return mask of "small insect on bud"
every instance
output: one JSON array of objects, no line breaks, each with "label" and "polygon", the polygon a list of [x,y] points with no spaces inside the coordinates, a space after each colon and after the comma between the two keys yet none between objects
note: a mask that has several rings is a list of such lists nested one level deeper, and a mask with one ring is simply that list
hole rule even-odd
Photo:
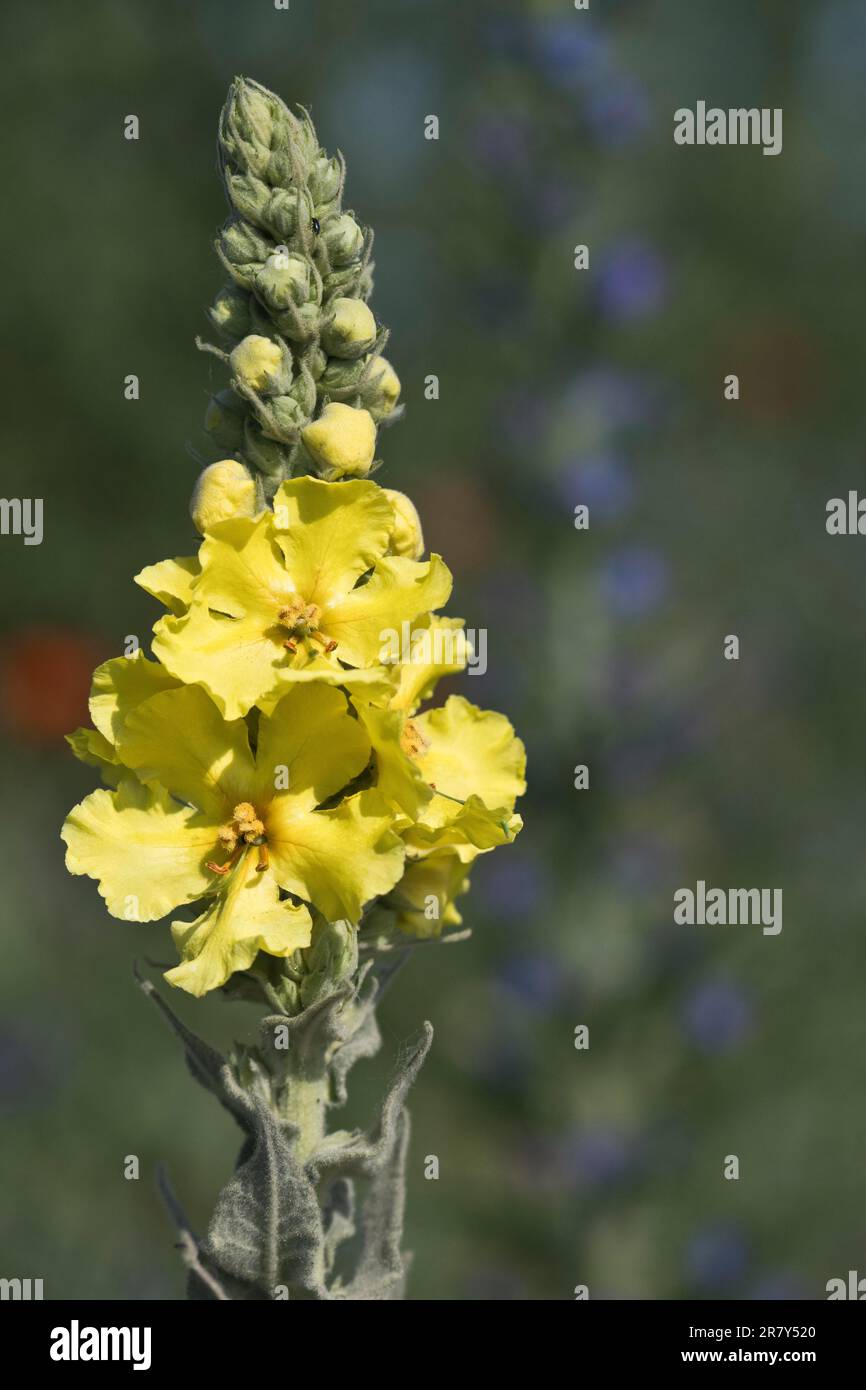
[{"label": "small insect on bud", "polygon": [[330,314],[321,331],[321,343],[330,355],[343,359],[353,359],[368,353],[377,339],[377,329],[375,319],[369,307],[361,300],[350,298],[335,298],[330,305]]},{"label": "small insect on bud", "polygon": [[231,459],[226,459],[210,465],[200,475],[191,499],[190,512],[196,528],[203,534],[219,523],[238,517],[256,515],[256,486],[251,474],[239,461]]},{"label": "small insect on bud", "polygon": [[393,554],[417,560],[424,554],[425,546],[419,515],[412,501],[402,492],[391,489],[382,489],[394,512],[395,522],[391,534],[390,550]]},{"label": "small insect on bud", "polygon": [[322,475],[332,481],[346,475],[363,476],[369,472],[375,453],[376,427],[369,412],[340,403],[329,403],[319,418],[306,427],[301,436],[307,450]]},{"label": "small insect on bud", "polygon": [[332,266],[346,266],[359,259],[363,248],[364,238],[362,230],[350,214],[341,214],[322,223],[321,237],[326,247]]},{"label": "small insect on bud", "polygon": [[233,373],[242,384],[252,390],[260,392],[272,388],[277,383],[283,368],[283,353],[278,344],[267,338],[257,335],[249,335],[240,342],[231,353],[229,360]]},{"label": "small insect on bud", "polygon": [[393,367],[384,357],[375,356],[370,364],[366,380],[362,389],[363,403],[377,422],[381,421],[393,413],[401,392],[401,383]]}]

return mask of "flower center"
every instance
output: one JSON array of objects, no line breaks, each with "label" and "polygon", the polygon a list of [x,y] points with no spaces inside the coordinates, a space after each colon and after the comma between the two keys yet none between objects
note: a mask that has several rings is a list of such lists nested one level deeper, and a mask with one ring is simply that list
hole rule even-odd
[{"label": "flower center", "polygon": [[261,872],[268,868],[269,857],[264,824],[252,803],[244,802],[235,806],[231,820],[218,829],[219,846],[229,857],[222,866],[211,860],[206,867],[218,875],[226,875],[248,848],[254,846],[258,848],[257,872]]},{"label": "flower center", "polygon": [[332,652],[337,646],[336,641],[330,641],[319,631],[320,609],[316,604],[306,602],[299,596],[295,596],[278,610],[278,620],[280,625],[288,630],[290,636],[283,644],[292,653],[297,652],[297,643],[312,640],[321,645],[326,653]]}]

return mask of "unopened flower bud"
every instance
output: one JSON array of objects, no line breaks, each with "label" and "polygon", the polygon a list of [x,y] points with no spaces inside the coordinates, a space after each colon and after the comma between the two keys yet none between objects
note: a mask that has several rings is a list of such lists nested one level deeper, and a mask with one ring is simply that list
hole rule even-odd
[{"label": "unopened flower bud", "polygon": [[288,310],[276,316],[277,327],[284,337],[295,343],[304,343],[314,339],[318,331],[320,313],[319,306],[314,302],[310,302],[295,309]]},{"label": "unopened flower bud", "polygon": [[226,388],[211,399],[205,412],[204,427],[207,433],[220,448],[231,451],[239,448],[244,438],[244,428],[246,412],[242,400],[231,390]]},{"label": "unopened flower bud", "polygon": [[241,218],[228,223],[223,229],[220,235],[220,245],[226,260],[232,265],[244,266],[253,263],[263,263],[272,249],[272,244],[262,236],[248,223]]},{"label": "unopened flower bud", "polygon": [[244,456],[262,473],[270,477],[282,478],[287,475],[289,460],[289,452],[285,444],[264,435],[260,427],[253,421],[248,418],[245,426],[243,446]]},{"label": "unopened flower bud", "polygon": [[321,234],[332,266],[339,267],[346,266],[360,257],[363,248],[364,238],[362,230],[353,217],[349,214],[341,214],[326,221],[322,227]]},{"label": "unopened flower bud", "polygon": [[233,459],[227,459],[212,464],[202,472],[196,484],[190,506],[191,515],[196,528],[203,534],[218,523],[238,517],[255,515],[256,509],[256,486],[251,474],[241,463]]},{"label": "unopened flower bud", "polygon": [[262,392],[275,385],[283,369],[283,353],[278,344],[267,338],[256,335],[249,335],[236,346],[230,355],[229,361],[234,374],[242,384],[257,392]]},{"label": "unopened flower bud", "polygon": [[271,193],[263,217],[263,223],[276,235],[288,241],[294,234],[298,225],[300,195],[297,189],[276,187]]},{"label": "unopened flower bud", "polygon": [[237,211],[246,219],[258,225],[261,223],[270,198],[270,187],[262,180],[251,174],[238,175],[227,173],[225,179],[227,191],[231,202]]},{"label": "unopened flower bud", "polygon": [[286,442],[291,442],[297,439],[298,432],[308,419],[310,413],[291,395],[286,394],[269,399],[266,406],[267,424],[277,438]]},{"label": "unopened flower bud", "polygon": [[327,365],[320,379],[320,385],[323,392],[328,393],[339,391],[350,391],[354,388],[360,390],[359,384],[365,370],[365,362],[362,358],[351,361],[335,357],[328,361]]},{"label": "unopened flower bud", "polygon": [[394,554],[418,560],[423,554],[425,547],[421,524],[417,510],[411,500],[400,491],[389,489],[382,489],[391,505],[395,516],[395,523],[391,535],[391,550]]},{"label": "unopened flower bud", "polygon": [[314,203],[319,210],[325,205],[332,203],[340,192],[342,173],[340,161],[336,158],[330,159],[323,155],[315,160],[309,176],[309,189]]},{"label": "unopened flower bud", "polygon": [[351,359],[362,356],[370,350],[378,336],[375,319],[369,307],[359,299],[345,298],[336,298],[329,305],[330,315],[322,328],[321,337],[322,345],[329,354],[338,358]]},{"label": "unopened flower bud", "polygon": [[247,292],[232,283],[220,290],[208,312],[208,317],[213,325],[227,340],[239,340],[249,331],[250,319],[249,297]]},{"label": "unopened flower bud", "polygon": [[363,403],[377,422],[381,421],[393,413],[400,395],[401,383],[392,365],[384,357],[376,356],[370,364],[369,372],[362,389]]},{"label": "unopened flower bud", "polygon": [[319,418],[307,426],[301,434],[305,447],[322,474],[332,480],[345,475],[364,476],[369,472],[374,457],[376,437],[376,426],[368,412],[340,403],[329,403]]},{"label": "unopened flower bud", "polygon": [[269,256],[261,270],[256,273],[254,282],[256,291],[268,306],[276,311],[284,310],[291,303],[300,305],[309,299],[310,283],[310,273],[309,264],[305,258],[296,253],[276,252]]}]

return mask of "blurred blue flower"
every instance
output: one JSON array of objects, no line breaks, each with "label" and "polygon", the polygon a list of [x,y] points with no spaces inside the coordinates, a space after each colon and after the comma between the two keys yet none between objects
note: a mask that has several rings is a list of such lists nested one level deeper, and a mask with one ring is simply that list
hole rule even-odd
[{"label": "blurred blue flower", "polygon": [[525,952],[512,954],[499,966],[494,976],[495,982],[499,987],[529,1009],[543,1012],[552,1010],[562,997],[566,985],[562,963],[554,954]]},{"label": "blurred blue flower", "polygon": [[602,78],[607,70],[609,55],[606,41],[584,16],[573,15],[567,18],[547,17],[534,21],[532,27],[532,54],[539,69],[550,82],[566,90],[575,90],[593,80]]},{"label": "blurred blue flower", "polygon": [[611,521],[624,515],[633,503],[635,491],[632,475],[625,460],[613,453],[600,453],[568,460],[555,477],[553,486],[558,503],[571,508],[579,502],[589,506],[593,520]]},{"label": "blurred blue flower", "polygon": [[636,1152],[634,1142],[609,1126],[585,1130],[564,1140],[561,1150],[561,1160],[568,1175],[582,1183],[591,1186],[603,1186],[613,1184],[627,1177],[635,1168]]},{"label": "blurred blue flower", "polygon": [[639,238],[628,238],[610,248],[604,256],[597,280],[597,292],[600,312],[613,321],[630,321],[644,318],[658,312],[664,305],[667,292],[667,278],[664,260],[653,246]]},{"label": "blurred blue flower", "polygon": [[613,148],[622,148],[641,138],[650,126],[651,111],[646,90],[634,79],[627,75],[618,76],[595,86],[587,95],[584,109],[590,128],[601,145]]},{"label": "blurred blue flower", "polygon": [[731,1224],[719,1223],[698,1231],[689,1241],[686,1252],[686,1265],[689,1277],[699,1288],[709,1290],[728,1288],[740,1282],[745,1275],[748,1264],[748,1251],[742,1233]]},{"label": "blurred blue flower", "polygon": [[709,1052],[721,1052],[734,1047],[746,1037],[753,1023],[753,1007],[745,992],[730,980],[718,978],[704,981],[695,987],[685,999],[682,1009],[682,1024],[687,1035],[700,1047]]},{"label": "blurred blue flower", "polygon": [[651,612],[659,606],[667,595],[669,584],[669,573],[667,564],[660,551],[648,546],[633,545],[612,552],[601,567],[600,584],[602,595],[616,615],[626,617],[638,617]]}]

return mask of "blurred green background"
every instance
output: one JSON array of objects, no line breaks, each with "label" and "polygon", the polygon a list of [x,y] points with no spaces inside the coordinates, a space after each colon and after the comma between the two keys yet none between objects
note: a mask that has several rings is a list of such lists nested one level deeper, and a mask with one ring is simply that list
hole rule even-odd
[{"label": "blurred green background", "polygon": [[[173,1040],[131,982],[134,957],[168,958],[167,928],[111,923],[91,882],[65,876],[58,825],[94,779],[67,754],[61,735],[82,720],[90,670],[158,616],[130,577],[144,564],[191,548],[187,509],[204,406],[220,370],[192,344],[221,276],[210,242],[225,213],[215,169],[215,123],[230,77],[244,72],[311,109],[323,143],[349,160],[348,203],[377,231],[375,312],[393,331],[388,353],[403,378],[406,420],[383,437],[384,483],[410,492],[457,579],[450,611],[489,631],[488,674],[461,682],[471,700],[507,711],[528,745],[530,785],[519,842],[479,862],[465,910],[469,944],[420,950],[383,1008],[384,1053],[355,1073],[354,1119],[370,1113],[397,1047],[429,1016],[437,1040],[416,1092],[408,1230],[414,1299],[568,1299],[579,1282],[596,1298],[823,1298],[826,1280],[866,1265],[866,944],[864,539],[826,536],[825,502],[863,484],[866,12],[858,0],[688,0],[506,4],[449,0],[291,0],[289,11],[222,0],[3,7],[4,112],[2,491],[45,500],[44,544],[0,537],[0,668],[5,800],[0,1048],[0,1275],[44,1278],[46,1298],[180,1299],[184,1282],[152,1178],[163,1158],[195,1224],[202,1226],[236,1156],[233,1126],[187,1076]],[[672,143],[673,110],[696,104],[784,108],[784,153],[772,160],[753,148],[681,149]],[[696,883],[784,889],[784,929],[674,927],[673,891]],[[244,1006],[172,998],[186,1020],[217,1043],[252,1034],[256,1014]],[[723,400],[722,379],[739,373],[741,401]],[[740,662],[722,660],[727,633],[740,635]],[[123,400],[125,374],[140,375],[141,400]],[[573,270],[573,247],[590,245],[590,271]],[[589,764],[590,791],[573,790],[575,764]],[[125,1155],[141,1158],[141,1181],[123,1180]],[[424,1155],[439,1155],[440,1181],[423,1180]],[[740,1181],[722,1179],[725,1155],[740,1156]],[[590,531],[574,531],[576,504],[590,506]],[[423,139],[425,115],[440,116],[439,142]],[[128,113],[140,116],[139,142],[122,139]],[[574,1050],[574,1027],[590,1026],[590,1050]],[[424,400],[427,374],[440,377],[440,400]]]}]

